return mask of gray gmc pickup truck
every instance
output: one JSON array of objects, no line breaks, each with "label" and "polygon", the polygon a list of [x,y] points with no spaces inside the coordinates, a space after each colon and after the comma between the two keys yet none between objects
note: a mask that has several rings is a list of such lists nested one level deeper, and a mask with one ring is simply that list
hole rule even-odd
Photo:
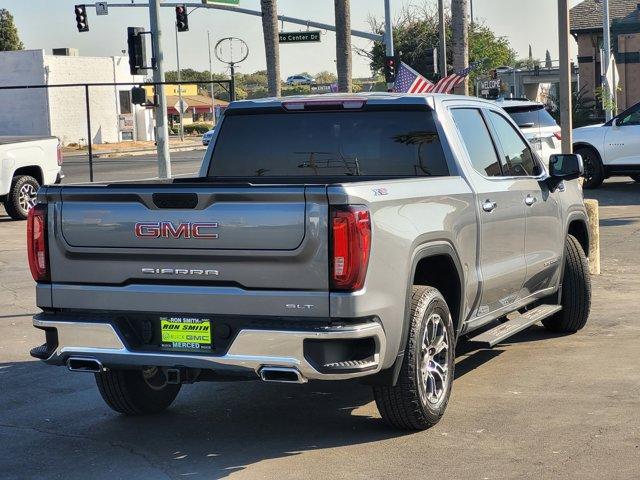
[{"label": "gray gmc pickup truck", "polygon": [[316,96],[236,102],[229,107],[214,134],[198,177],[155,182],[42,187],[28,222],[29,259],[41,311],[32,322],[46,334],[46,342],[30,353],[50,365],[65,365],[72,371],[94,373],[101,396],[114,411],[132,415],[161,411],[171,404],[185,382],[257,379],[268,382],[304,383],[310,380],[359,380],[371,384],[381,416],[390,426],[420,430],[434,425],[444,413],[452,387],[456,343],[461,336],[490,347],[539,321],[555,332],[574,332],[584,327],[590,311],[589,237],[581,187],[582,159],[575,155],[554,155],[547,170],[508,115],[497,105],[477,99],[444,95],[369,94]]}]

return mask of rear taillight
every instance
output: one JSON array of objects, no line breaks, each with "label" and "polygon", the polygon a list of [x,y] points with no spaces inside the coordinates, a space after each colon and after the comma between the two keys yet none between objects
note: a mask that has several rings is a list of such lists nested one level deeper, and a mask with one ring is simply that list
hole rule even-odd
[{"label": "rear taillight", "polygon": [[31,209],[28,214],[27,231],[27,237],[28,257],[31,273],[35,281],[40,282],[45,282],[49,280],[49,269],[47,243],[47,224],[46,205],[38,204]]},{"label": "rear taillight", "polygon": [[554,135],[555,138],[560,141],[562,140],[562,136],[561,132],[555,132]]},{"label": "rear taillight", "polygon": [[331,217],[332,225],[331,278],[331,286],[333,290],[348,291],[355,291],[361,289],[364,284],[369,259],[371,240],[371,225],[369,211],[363,206],[341,206],[333,208]]},{"label": "rear taillight", "polygon": [[57,162],[58,166],[62,166],[64,160],[63,156],[62,147],[61,143],[58,143],[57,148]]}]

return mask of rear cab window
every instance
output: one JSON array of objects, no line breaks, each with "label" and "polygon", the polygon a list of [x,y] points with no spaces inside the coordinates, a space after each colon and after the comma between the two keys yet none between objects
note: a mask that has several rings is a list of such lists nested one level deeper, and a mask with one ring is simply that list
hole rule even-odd
[{"label": "rear cab window", "polygon": [[557,122],[545,108],[543,105],[529,105],[527,106],[516,106],[518,107],[503,106],[504,109],[520,128],[535,128],[558,127]]},{"label": "rear cab window", "polygon": [[258,109],[247,112],[236,112],[226,115],[211,156],[208,173],[210,178],[320,177],[355,179],[359,177],[435,177],[450,175],[432,112],[426,109],[412,110],[307,111],[291,112],[269,109],[262,112]]}]

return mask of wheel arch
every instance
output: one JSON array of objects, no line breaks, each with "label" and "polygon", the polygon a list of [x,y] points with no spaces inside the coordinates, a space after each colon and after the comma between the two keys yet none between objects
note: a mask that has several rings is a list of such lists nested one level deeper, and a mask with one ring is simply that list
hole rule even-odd
[{"label": "wheel arch", "polygon": [[43,185],[44,181],[44,175],[42,170],[39,166],[35,165],[25,166],[19,168],[15,170],[12,178],[16,178],[16,177],[25,175],[30,176],[34,178],[38,181],[39,185]]},{"label": "wheel arch", "polygon": [[410,326],[409,314],[411,307],[411,297],[413,285],[427,285],[438,289],[445,299],[450,310],[456,337],[456,341],[464,323],[465,291],[464,271],[459,257],[453,245],[447,241],[438,241],[418,246],[412,256],[409,278],[408,276],[400,347],[395,362],[390,368],[371,377],[367,377],[367,383],[375,384],[396,385],[404,357],[404,348],[407,342]]},{"label": "wheel arch", "polygon": [[582,247],[586,256],[589,257],[590,249],[590,237],[588,219],[582,215],[577,215],[575,214],[569,217],[566,232],[566,234],[574,236],[578,241]]},{"label": "wheel arch", "polygon": [[594,145],[591,143],[584,141],[578,141],[573,144],[573,149],[574,151],[580,148],[587,148],[593,150],[597,155],[600,162],[604,165],[603,159],[603,155],[599,148],[598,148]]}]

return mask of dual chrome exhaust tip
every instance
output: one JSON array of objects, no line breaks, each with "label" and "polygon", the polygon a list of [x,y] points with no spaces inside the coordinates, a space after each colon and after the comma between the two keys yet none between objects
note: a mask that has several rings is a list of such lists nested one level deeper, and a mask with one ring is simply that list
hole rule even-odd
[{"label": "dual chrome exhaust tip", "polygon": [[[303,384],[309,381],[302,375],[298,369],[286,367],[275,367],[265,366],[260,369],[259,374],[262,381],[276,383],[286,383]],[[100,373],[106,370],[100,361],[94,358],[86,357],[70,357],[67,361],[67,367],[70,371],[90,373]]]}]

